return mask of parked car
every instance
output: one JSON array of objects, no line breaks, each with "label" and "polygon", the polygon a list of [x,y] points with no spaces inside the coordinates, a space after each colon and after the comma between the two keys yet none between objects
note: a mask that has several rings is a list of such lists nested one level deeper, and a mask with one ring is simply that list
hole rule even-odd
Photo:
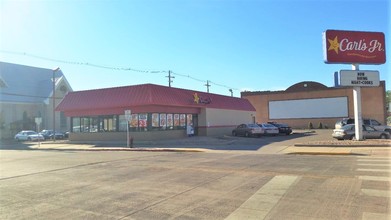
[{"label": "parked car", "polygon": [[[366,125],[374,127],[377,130],[381,131],[385,131],[389,133],[391,136],[391,126],[383,125],[379,122],[377,120],[371,119],[363,119],[363,125]],[[356,121],[352,118],[344,118],[342,119],[337,121],[335,125],[335,128],[338,129],[348,124],[354,124],[355,122]]]},{"label": "parked car", "polygon": [[264,130],[264,134],[275,135],[279,134],[279,129],[275,126],[271,124],[265,123],[256,124],[259,126]]},{"label": "parked car", "polygon": [[[53,139],[53,130],[43,130],[39,133],[43,136],[44,136],[45,140],[49,139]],[[55,134],[55,138],[58,139],[63,139],[65,138],[65,134],[61,132],[56,131]]]},{"label": "parked car", "polygon": [[14,139],[18,141],[41,141],[45,140],[43,136],[40,134],[34,131],[28,130],[24,131],[21,131],[15,135]]},{"label": "parked car", "polygon": [[256,124],[240,124],[232,131],[232,135],[235,136],[246,136],[244,137],[256,136],[260,137],[264,132],[261,127],[260,127]]},{"label": "parked car", "polygon": [[[334,129],[331,137],[335,138],[339,140],[351,140],[355,138],[355,125],[353,124],[348,124],[339,129]],[[389,133],[385,131],[381,131],[377,130],[373,127],[368,125],[363,125],[363,138],[366,139],[386,139],[390,137]]]},{"label": "parked car", "polygon": [[278,128],[280,134],[284,134],[288,135],[292,133],[292,128],[286,124],[274,122],[268,122],[268,124],[271,124]]}]

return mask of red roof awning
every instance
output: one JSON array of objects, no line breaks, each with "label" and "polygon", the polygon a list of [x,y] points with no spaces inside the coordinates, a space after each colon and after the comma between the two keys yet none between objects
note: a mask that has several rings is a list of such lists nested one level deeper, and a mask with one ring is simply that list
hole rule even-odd
[{"label": "red roof awning", "polygon": [[144,84],[140,85],[110,88],[72,92],[68,93],[57,107],[55,111],[60,111],[65,112],[65,115],[70,116],[102,115],[117,114],[123,114],[125,109],[131,109],[133,113],[150,112],[158,112],[199,113],[200,109],[205,108],[211,108],[237,110],[250,111],[255,111],[255,109],[247,99],[233,97],[182,89],[150,84]]}]

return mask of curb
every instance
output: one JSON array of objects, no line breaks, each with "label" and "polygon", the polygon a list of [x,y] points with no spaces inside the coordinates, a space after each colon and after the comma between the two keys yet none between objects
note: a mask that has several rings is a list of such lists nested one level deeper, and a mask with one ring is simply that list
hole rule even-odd
[{"label": "curb", "polygon": [[345,152],[288,152],[290,153],[286,153],[286,155],[329,155],[333,156],[340,155],[345,156],[349,155],[354,156],[369,156],[370,154],[359,153]]},{"label": "curb", "polygon": [[33,147],[29,149],[36,150],[43,150],[62,151],[135,151],[142,152],[140,151],[149,152],[204,152],[208,150],[198,149],[191,149],[171,148],[37,148]]},{"label": "curb", "polygon": [[390,147],[391,149],[391,145],[384,144],[380,145],[376,145],[372,144],[373,145],[368,144],[358,145],[341,145],[323,144],[294,144],[295,147],[343,147],[347,148],[354,147]]}]

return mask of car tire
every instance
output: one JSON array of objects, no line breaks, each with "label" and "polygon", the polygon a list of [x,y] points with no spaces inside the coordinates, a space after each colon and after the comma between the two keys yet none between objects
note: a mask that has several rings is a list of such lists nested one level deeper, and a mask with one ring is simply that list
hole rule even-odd
[{"label": "car tire", "polygon": [[237,134],[234,130],[232,133],[232,136],[237,136]]},{"label": "car tire", "polygon": [[250,136],[249,132],[245,132],[245,137],[249,137]]},{"label": "car tire", "polygon": [[380,139],[387,139],[387,135],[385,134],[381,134],[380,137]]},{"label": "car tire", "polygon": [[26,139],[29,141],[33,140],[29,137]]}]

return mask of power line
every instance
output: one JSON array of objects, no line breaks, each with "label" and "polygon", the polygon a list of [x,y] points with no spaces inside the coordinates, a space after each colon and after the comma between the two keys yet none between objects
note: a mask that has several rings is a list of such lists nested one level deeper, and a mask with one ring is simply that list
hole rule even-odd
[{"label": "power line", "polygon": [[150,71],[148,70],[144,70],[136,69],[129,67],[113,67],[104,65],[100,65],[86,62],[80,62],[63,60],[50,58],[36,55],[32,54],[19,52],[9,51],[0,50],[0,52],[5,53],[17,55],[19,55],[31,57],[38,59],[55,62],[67,64],[76,65],[81,65],[93,67],[97,68],[113,70],[122,71],[130,71],[144,73],[164,73],[168,72],[164,70],[163,71],[155,70]]},{"label": "power line", "polygon": [[[17,96],[22,97],[38,98],[53,98],[51,97],[44,96],[32,95],[20,94],[14,93],[1,92],[1,95]],[[64,99],[61,97],[53,97],[56,99]]]},{"label": "power line", "polygon": [[[115,67],[84,62],[68,61],[67,60],[55,59],[28,53],[22,52],[8,51],[4,50],[0,50],[1,53],[13,54],[15,55],[32,57],[34,58],[48,61],[61,63],[75,65],[87,66],[104,69],[120,71],[131,71],[141,73],[149,73],[153,74],[166,73],[168,72],[164,70],[144,70],[136,69],[129,67]],[[172,78],[176,78],[173,76],[171,76],[171,74],[192,79],[192,80],[204,83],[211,84],[222,87],[234,90],[240,90],[236,88],[235,88],[225,85],[217,83],[207,80],[202,80],[194,77],[188,74],[174,72],[172,71],[168,71],[169,75],[165,77],[169,77],[169,86],[171,87]]]}]

